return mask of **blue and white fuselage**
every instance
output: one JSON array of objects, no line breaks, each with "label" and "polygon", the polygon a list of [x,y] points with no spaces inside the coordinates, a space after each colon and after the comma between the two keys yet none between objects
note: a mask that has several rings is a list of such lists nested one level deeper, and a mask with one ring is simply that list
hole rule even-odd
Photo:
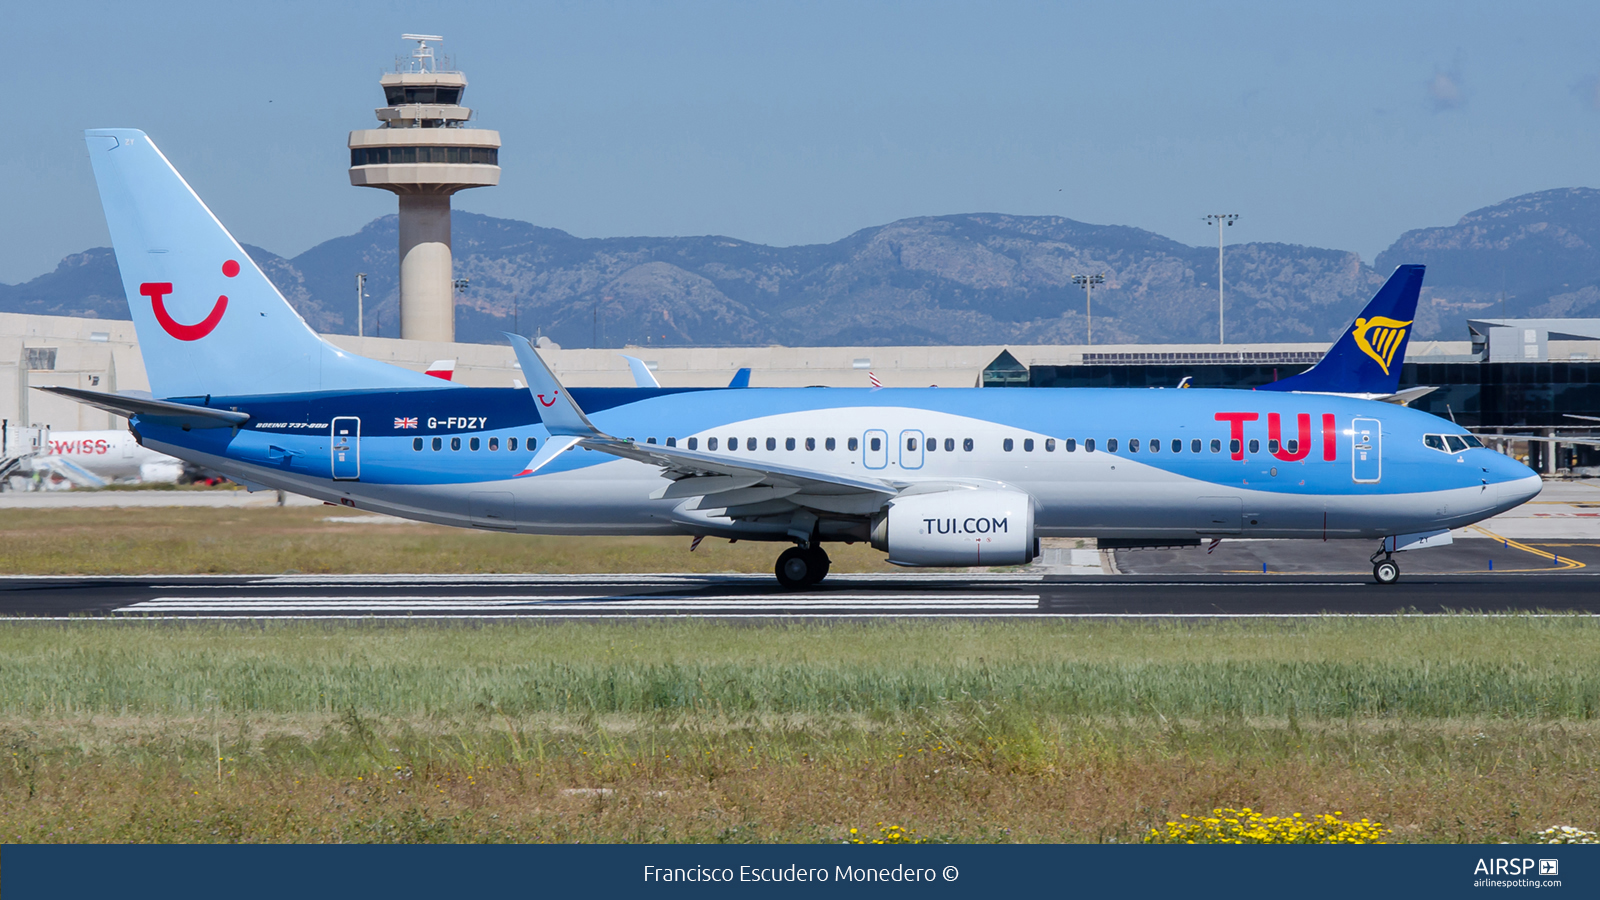
[{"label": "blue and white fuselage", "polygon": [[[600,430],[641,443],[713,452],[735,466],[784,465],[911,486],[957,483],[1011,488],[1033,497],[1038,536],[1171,539],[1239,535],[1293,538],[1370,538],[1464,526],[1516,506],[1539,492],[1539,477],[1519,462],[1477,445],[1469,433],[1431,415],[1386,403],[1322,395],[1221,390],[1022,389],[579,389],[573,397]],[[257,397],[212,397],[209,405],[251,414],[240,428],[181,431],[181,427],[135,423],[144,445],[263,484],[363,508],[444,524],[500,528],[530,533],[780,535],[787,529],[704,515],[693,498],[651,498],[666,482],[659,466],[574,447],[532,476],[518,477],[535,447],[551,439],[532,396],[519,388],[447,388]],[[508,492],[512,515],[493,523],[473,515],[471,496],[478,492]],[[1448,434],[1475,445],[1454,452],[1429,448],[1424,436]],[[1372,422],[1368,450],[1358,450],[1357,420]],[[1299,441],[1300,416],[1309,420],[1309,447]],[[337,445],[334,421],[351,432]],[[1268,432],[1273,415],[1282,423],[1277,435]]]},{"label": "blue and white fuselage", "polygon": [[[54,389],[127,416],[143,445],[225,473],[249,486],[283,489],[341,504],[436,523],[523,533],[706,535],[791,542],[776,570],[786,585],[813,583],[827,573],[826,542],[870,542],[903,566],[1010,565],[1034,559],[1040,537],[1090,537],[1126,543],[1179,544],[1236,536],[1319,539],[1384,537],[1384,553],[1448,540],[1448,532],[1520,504],[1539,492],[1539,477],[1450,423],[1398,405],[1359,398],[1393,395],[1422,279],[1421,266],[1401,266],[1316,368],[1262,390],[972,389],[566,389],[523,337],[510,336],[529,389],[467,388],[343,352],[313,334],[142,131],[107,129],[88,132],[88,144],[152,390],[152,397]],[[1374,572],[1382,582],[1398,575],[1387,557]]]}]

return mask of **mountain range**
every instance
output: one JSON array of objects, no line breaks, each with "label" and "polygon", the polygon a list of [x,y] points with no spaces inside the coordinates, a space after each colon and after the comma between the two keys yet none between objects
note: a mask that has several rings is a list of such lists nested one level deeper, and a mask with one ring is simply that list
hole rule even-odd
[{"label": "mountain range", "polygon": [[[1217,334],[1215,249],[1189,246],[1139,228],[1088,224],[1064,218],[980,213],[906,219],[861,231],[829,244],[774,248],[726,237],[586,238],[514,220],[457,212],[452,226],[455,275],[469,282],[457,299],[457,340],[499,343],[502,330],[545,335],[565,346],[782,344],[790,346],[1085,343],[1089,326],[1076,274],[1104,274],[1093,296],[1093,339],[1096,344],[1212,342]],[[1600,316],[1600,190],[1570,188],[1531,193],[1473,211],[1454,225],[1408,231],[1367,266],[1354,252],[1278,243],[1233,244],[1226,249],[1227,334],[1230,342],[1330,341],[1398,263],[1423,263],[1429,267],[1415,337],[1464,340],[1468,315]],[[387,216],[289,259],[247,244],[245,249],[313,328],[326,333],[355,333],[355,273],[367,272],[366,333],[397,334],[397,217]],[[66,257],[54,271],[22,284],[0,286],[0,311],[124,319],[129,317],[112,250],[97,248]]]}]

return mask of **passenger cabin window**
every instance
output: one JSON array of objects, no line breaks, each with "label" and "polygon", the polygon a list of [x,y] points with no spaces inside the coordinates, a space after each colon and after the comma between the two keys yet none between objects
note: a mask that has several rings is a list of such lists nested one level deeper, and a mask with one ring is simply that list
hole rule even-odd
[{"label": "passenger cabin window", "polygon": [[1284,445],[1287,452],[1292,455],[1298,452],[1298,440],[1289,440]]},{"label": "passenger cabin window", "polygon": [[1191,442],[1191,452],[1197,454],[1202,452],[1202,441],[1199,439],[1193,439]]},{"label": "passenger cabin window", "polygon": [[518,446],[518,438],[512,437],[507,440],[507,449],[510,451],[516,451]]},{"label": "passenger cabin window", "polygon": [[[859,442],[857,438],[852,437],[847,440],[847,449],[850,451],[856,451],[859,447]],[[829,439],[831,444],[832,439]],[[829,449],[832,449],[831,445]]]},{"label": "passenger cabin window", "polygon": [[946,438],[944,441],[944,445],[943,449],[947,452],[953,452],[955,449],[955,440],[952,438]]},{"label": "passenger cabin window", "polygon": [[881,439],[877,437],[870,438],[870,449],[875,452],[880,450],[882,447],[882,443]]},{"label": "passenger cabin window", "polygon": [[707,448],[711,451],[716,451],[719,445],[717,437],[712,437],[707,439]]},{"label": "passenger cabin window", "polygon": [[[757,449],[757,439],[753,437],[746,439],[746,450],[753,451]],[[771,443],[771,439],[769,439],[769,445],[768,449],[775,449],[775,446]]]},{"label": "passenger cabin window", "polygon": [[906,449],[909,451],[915,451],[917,448],[917,439],[913,437],[908,437],[906,443]]},{"label": "passenger cabin window", "polygon": [[[1221,449],[1221,443],[1220,439],[1212,439],[1210,442],[1210,451],[1213,453],[1218,453]],[[1232,442],[1235,444],[1234,449],[1236,453],[1237,447],[1237,442]]]},{"label": "passenger cabin window", "polygon": [[656,444],[657,442],[656,438],[652,436],[647,438],[646,444]]},{"label": "passenger cabin window", "polygon": [[[1171,442],[1171,452],[1178,453],[1182,451],[1183,443],[1180,439],[1173,439]],[[1196,444],[1196,452],[1198,452],[1198,441]]]},{"label": "passenger cabin window", "polygon": [[836,439],[831,437],[830,437],[825,439],[825,450],[830,451],[834,451],[836,448]]},{"label": "passenger cabin window", "polygon": [[452,437],[450,441],[450,446],[452,451],[459,451],[461,448],[461,439],[458,437]]},{"label": "passenger cabin window", "polygon": [[1085,452],[1091,453],[1096,451],[1096,440],[1091,438],[1085,440],[1084,445]]},{"label": "passenger cabin window", "polygon": [[816,442],[814,438],[809,437],[805,439],[805,449],[808,451],[814,451],[816,448]]},{"label": "passenger cabin window", "polygon": [[[1231,439],[1229,443],[1229,452],[1232,454],[1237,454],[1241,452],[1241,441],[1237,439]],[[1214,451],[1218,441],[1213,441]]]},{"label": "passenger cabin window", "polygon": [[424,444],[424,439],[420,437],[414,439],[413,444],[414,451],[422,451]]},{"label": "passenger cabin window", "polygon": [[1106,441],[1106,451],[1114,453],[1118,451],[1118,439],[1113,438]]},{"label": "passenger cabin window", "polygon": [[1029,438],[1023,440],[1023,448],[1025,452],[1033,452],[1034,448],[1034,439]]},{"label": "passenger cabin window", "polygon": [[[698,438],[692,437],[688,439],[687,445],[689,450],[696,450],[698,447]],[[715,444],[708,444],[709,449],[715,449]]]},{"label": "passenger cabin window", "polygon": [[442,439],[438,437],[433,437],[431,444],[433,451],[440,451],[442,448]]},{"label": "passenger cabin window", "polygon": [[1056,448],[1056,440],[1052,438],[1045,440],[1044,447],[1045,452],[1054,452]]},{"label": "passenger cabin window", "polygon": [[1259,451],[1260,444],[1258,439],[1251,439],[1249,442],[1249,452],[1253,454],[1258,453]]},{"label": "passenger cabin window", "polygon": [[474,452],[480,450],[480,439],[477,437],[472,437],[469,441],[469,449]]},{"label": "passenger cabin window", "polygon": [[1128,443],[1128,451],[1131,453],[1138,453],[1140,448],[1140,443],[1139,439],[1130,439]]},{"label": "passenger cabin window", "polygon": [[526,438],[525,446],[527,452],[535,452],[537,445],[537,439],[532,437]]},{"label": "passenger cabin window", "polygon": [[676,447],[676,437],[668,437],[664,440],[667,447]]},{"label": "passenger cabin window", "polygon": [[963,441],[963,450],[969,452],[974,449],[974,441],[970,438],[965,438]]},{"label": "passenger cabin window", "polygon": [[1161,441],[1158,439],[1153,439],[1148,442],[1149,452],[1155,453],[1160,451],[1161,447]]},{"label": "passenger cabin window", "polygon": [[1077,447],[1076,439],[1072,438],[1068,438],[1063,441],[1063,447],[1065,451],[1070,453],[1076,451]]},{"label": "passenger cabin window", "polygon": [[1274,439],[1269,439],[1268,444],[1268,451],[1272,453],[1277,453],[1279,450],[1279,442]]},{"label": "passenger cabin window", "polygon": [[499,439],[496,437],[491,437],[488,441],[488,450],[493,451],[497,451],[499,448]]},{"label": "passenger cabin window", "polygon": [[1013,439],[1009,438],[1004,438],[1002,445],[1004,451],[1009,452],[1013,451],[1014,447]]},{"label": "passenger cabin window", "polygon": [[765,442],[767,451],[775,451],[777,448],[776,438],[768,437]]},{"label": "passenger cabin window", "polygon": [[794,451],[796,448],[796,438],[790,437],[785,439],[785,449],[789,451]]},{"label": "passenger cabin window", "polygon": [[925,444],[925,449],[930,452],[938,451],[939,447],[939,440],[936,438],[927,438]]}]

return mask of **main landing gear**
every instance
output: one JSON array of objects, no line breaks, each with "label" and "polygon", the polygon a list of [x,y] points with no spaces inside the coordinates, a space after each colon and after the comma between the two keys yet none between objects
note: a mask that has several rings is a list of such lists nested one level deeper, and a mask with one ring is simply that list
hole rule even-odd
[{"label": "main landing gear", "polygon": [[1374,565],[1373,570],[1373,575],[1376,582],[1381,585],[1391,585],[1397,582],[1400,574],[1398,564],[1393,560],[1387,538],[1371,558]]},{"label": "main landing gear", "polygon": [[828,573],[831,562],[829,558],[820,546],[814,545],[810,548],[792,547],[782,553],[778,559],[775,568],[775,574],[781,586],[791,590],[812,586],[822,581]]}]

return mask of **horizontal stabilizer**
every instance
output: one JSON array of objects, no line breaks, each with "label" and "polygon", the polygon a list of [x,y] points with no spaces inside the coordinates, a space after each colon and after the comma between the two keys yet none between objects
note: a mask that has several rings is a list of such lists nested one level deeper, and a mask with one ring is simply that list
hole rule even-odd
[{"label": "horizontal stabilizer", "polygon": [[139,416],[141,420],[164,425],[201,429],[235,427],[249,420],[249,414],[150,398],[98,392],[66,387],[42,386],[34,389],[61,395],[85,404],[125,417]]}]

